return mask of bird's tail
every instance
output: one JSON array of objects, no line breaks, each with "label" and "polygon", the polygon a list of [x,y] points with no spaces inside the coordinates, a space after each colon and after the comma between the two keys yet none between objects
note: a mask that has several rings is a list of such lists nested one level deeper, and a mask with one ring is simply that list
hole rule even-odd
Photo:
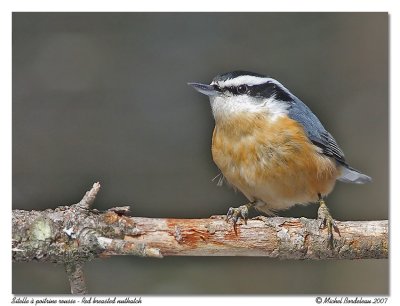
[{"label": "bird's tail", "polygon": [[344,166],[342,168],[342,173],[338,180],[343,182],[350,183],[362,184],[367,183],[372,181],[371,177],[368,176],[351,167],[347,166],[348,167]]}]

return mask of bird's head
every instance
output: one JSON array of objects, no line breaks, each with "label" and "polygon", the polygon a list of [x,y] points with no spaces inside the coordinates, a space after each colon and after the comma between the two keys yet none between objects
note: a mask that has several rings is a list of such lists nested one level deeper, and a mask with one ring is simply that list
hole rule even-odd
[{"label": "bird's head", "polygon": [[234,71],[222,74],[216,76],[209,85],[200,83],[188,83],[193,88],[209,97],[214,117],[217,120],[221,120],[228,119],[232,116],[263,112],[275,116],[286,114],[290,102],[295,98],[283,85],[274,79],[257,73],[242,71]]}]

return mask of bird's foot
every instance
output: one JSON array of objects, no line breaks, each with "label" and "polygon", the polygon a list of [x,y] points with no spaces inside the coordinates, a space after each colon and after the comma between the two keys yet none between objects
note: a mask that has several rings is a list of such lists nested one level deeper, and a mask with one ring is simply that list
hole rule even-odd
[{"label": "bird's foot", "polygon": [[253,206],[255,204],[251,203],[249,203],[244,205],[243,205],[236,208],[230,207],[227,213],[226,218],[226,220],[228,223],[231,218],[235,229],[237,222],[241,219],[243,219],[244,223],[247,224],[247,221],[249,212],[249,208]]},{"label": "bird's foot", "polygon": [[318,213],[318,219],[321,220],[320,227],[318,228],[322,229],[326,227],[327,227],[328,233],[328,247],[331,249],[335,248],[334,247],[334,241],[333,230],[340,235],[340,232],[337,226],[335,221],[332,217],[327,206],[326,205],[324,200],[320,198],[319,202],[320,208],[319,206]]}]

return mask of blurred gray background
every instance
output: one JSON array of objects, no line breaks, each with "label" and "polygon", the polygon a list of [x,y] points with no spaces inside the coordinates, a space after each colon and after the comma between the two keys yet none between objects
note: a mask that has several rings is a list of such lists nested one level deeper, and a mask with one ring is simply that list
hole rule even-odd
[{"label": "blurred gray background", "polygon": [[[13,13],[13,209],[45,209],[78,202],[95,181],[100,181],[103,188],[95,204],[98,210],[117,205],[131,205],[135,216],[158,217],[205,218],[215,214],[225,214],[228,208],[246,203],[245,197],[226,186],[218,187],[211,180],[219,173],[212,160],[210,149],[213,121],[208,100],[185,84],[190,81],[209,82],[218,73],[241,69],[267,74],[279,80],[312,109],[342,147],[350,164],[373,177],[373,183],[359,186],[339,183],[327,201],[333,216],[340,220],[375,220],[388,219],[388,15],[384,13]],[[282,261],[263,258],[202,258],[196,257],[153,259],[123,257],[92,261],[85,267],[90,293],[110,294],[388,294],[388,260],[323,261]],[[49,264],[17,263],[13,265],[13,293],[69,294],[69,287],[62,267]],[[287,216],[316,218],[317,205],[297,207],[281,214]]]}]

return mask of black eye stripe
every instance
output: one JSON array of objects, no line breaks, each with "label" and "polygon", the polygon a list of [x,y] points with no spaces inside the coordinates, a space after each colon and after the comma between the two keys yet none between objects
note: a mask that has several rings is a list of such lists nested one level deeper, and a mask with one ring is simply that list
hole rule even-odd
[{"label": "black eye stripe", "polygon": [[221,90],[221,89],[218,85],[214,84],[215,85],[212,85],[215,90],[220,92]]},{"label": "black eye stripe", "polygon": [[231,94],[236,95],[244,94],[248,92],[249,90],[249,86],[244,84],[239,86],[234,86],[224,87],[220,89],[220,90],[231,93]]},{"label": "black eye stripe", "polygon": [[214,85],[215,89],[221,92],[229,93],[233,95],[243,95],[245,94],[253,97],[260,98],[269,98],[273,96],[276,99],[282,101],[290,101],[293,99],[291,94],[281,85],[271,81],[260,84],[254,85],[242,84],[238,86],[229,86],[219,87],[218,85]]},{"label": "black eye stripe", "polygon": [[222,88],[223,91],[232,93],[233,95],[235,92],[235,87],[231,86],[230,87],[226,87]]},{"label": "black eye stripe", "polygon": [[249,95],[256,97],[261,97],[268,98],[273,96],[278,100],[284,101],[288,101],[292,100],[292,98],[288,92],[283,88],[277,84],[276,84],[272,82],[268,82],[262,84],[250,86],[249,89]]}]

